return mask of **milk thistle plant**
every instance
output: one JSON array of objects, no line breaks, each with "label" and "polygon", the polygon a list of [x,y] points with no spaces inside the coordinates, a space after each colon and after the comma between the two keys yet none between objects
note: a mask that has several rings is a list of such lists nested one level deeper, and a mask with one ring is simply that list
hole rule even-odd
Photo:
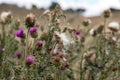
[{"label": "milk thistle plant", "polygon": [[[5,12],[1,13],[1,24],[0,29],[1,27],[0,48],[0,67],[1,71],[0,76],[0,80],[118,80],[120,79],[119,74],[120,76],[120,59],[119,52],[120,48],[119,41],[119,24],[117,23],[110,23],[108,26],[107,20],[111,15],[111,11],[107,10],[103,13],[104,23],[105,24],[101,24],[97,27],[90,30],[89,31],[90,34],[85,34],[89,32],[88,31],[79,29],[69,28],[67,27],[61,28],[62,20],[60,19],[66,19],[65,15],[63,13],[60,9],[56,7],[54,10],[50,11],[51,10],[47,10],[40,16],[48,18],[48,24],[47,26],[43,24],[36,24],[37,19],[35,15],[31,13],[26,16],[23,24],[18,18],[18,20],[14,20],[14,19],[11,12]],[[88,47],[89,44],[85,45],[86,40],[88,36],[92,36],[94,38],[93,43],[93,44]],[[89,28],[89,26],[91,22],[88,18],[81,23],[82,24],[84,28]],[[107,27],[109,30],[110,28],[110,33],[106,32]],[[23,27],[19,26],[21,25],[25,27]]]}]

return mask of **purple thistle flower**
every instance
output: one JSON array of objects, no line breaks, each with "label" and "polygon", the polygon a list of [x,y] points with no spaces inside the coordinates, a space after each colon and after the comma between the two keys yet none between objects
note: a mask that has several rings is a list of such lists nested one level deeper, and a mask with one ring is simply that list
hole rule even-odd
[{"label": "purple thistle flower", "polygon": [[16,55],[18,58],[21,58],[22,54],[23,53],[17,52]]},{"label": "purple thistle flower", "polygon": [[19,29],[16,33],[16,36],[19,37],[23,37],[24,33],[23,29]]},{"label": "purple thistle flower", "polygon": [[26,62],[29,66],[30,65],[35,63],[35,58],[33,56],[29,55],[28,57],[27,55]]},{"label": "purple thistle flower", "polygon": [[34,27],[30,28],[29,32],[32,34],[37,32],[37,27]]},{"label": "purple thistle flower", "polygon": [[43,45],[43,41],[41,40],[37,41],[37,44],[35,44],[39,47],[41,47]]},{"label": "purple thistle flower", "polygon": [[80,31],[76,31],[75,33],[76,35],[80,35]]}]

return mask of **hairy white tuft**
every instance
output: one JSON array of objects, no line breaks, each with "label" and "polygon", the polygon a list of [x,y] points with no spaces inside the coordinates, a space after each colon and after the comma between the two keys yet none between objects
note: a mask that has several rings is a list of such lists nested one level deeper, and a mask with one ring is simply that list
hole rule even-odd
[{"label": "hairy white tuft", "polygon": [[2,12],[0,16],[1,19],[4,23],[5,21],[9,14],[10,16],[11,12],[9,11],[7,12]]},{"label": "hairy white tuft", "polygon": [[108,28],[112,30],[118,31],[119,29],[119,23],[117,22],[112,22],[108,24]]}]

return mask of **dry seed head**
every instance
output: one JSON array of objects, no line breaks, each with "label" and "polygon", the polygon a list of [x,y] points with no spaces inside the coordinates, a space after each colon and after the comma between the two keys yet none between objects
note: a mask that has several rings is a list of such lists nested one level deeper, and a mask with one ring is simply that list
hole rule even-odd
[{"label": "dry seed head", "polygon": [[85,53],[84,56],[85,60],[89,63],[94,63],[96,58],[96,56],[95,51],[89,51]]},{"label": "dry seed head", "polygon": [[95,29],[91,29],[89,32],[90,35],[92,36],[96,36],[96,34],[97,34]]},{"label": "dry seed head", "polygon": [[58,54],[59,57],[62,58],[65,56],[63,53]]},{"label": "dry seed head", "polygon": [[60,57],[53,56],[53,58],[52,56],[53,61],[58,62],[60,62]]},{"label": "dry seed head", "polygon": [[77,29],[77,30],[73,28],[69,27],[68,29],[67,27],[67,32],[68,30],[69,34],[74,33],[76,33],[76,31],[81,31]]},{"label": "dry seed head", "polygon": [[33,27],[35,24],[36,19],[34,14],[30,13],[29,15],[28,13],[25,19],[25,23],[27,27]]},{"label": "dry seed head", "polygon": [[104,13],[104,17],[107,18],[108,18],[112,15],[110,10],[108,9],[109,10],[105,10]]},{"label": "dry seed head", "polygon": [[104,25],[99,25],[96,30],[97,33],[102,33],[103,29],[104,29]]},{"label": "dry seed head", "polygon": [[61,39],[57,32],[55,32],[54,35],[54,39],[58,42],[60,42]]},{"label": "dry seed head", "polygon": [[44,16],[48,15],[47,16],[50,14],[50,10],[45,10],[43,13]]},{"label": "dry seed head", "polygon": [[61,70],[64,70],[69,68],[69,63],[70,62],[66,61],[62,63]]},{"label": "dry seed head", "polygon": [[63,49],[64,45],[62,41],[61,40],[59,45],[60,49]]}]

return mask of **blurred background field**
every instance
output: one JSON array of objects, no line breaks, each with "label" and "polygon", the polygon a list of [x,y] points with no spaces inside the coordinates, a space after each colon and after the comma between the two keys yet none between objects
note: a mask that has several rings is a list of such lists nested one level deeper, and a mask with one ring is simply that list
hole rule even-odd
[{"label": "blurred background field", "polygon": [[[4,11],[11,11],[15,19],[16,17],[16,19],[19,18],[23,21],[25,16],[29,13],[34,13],[36,15],[37,19],[38,21],[39,19],[39,23],[44,24],[46,20],[45,19],[43,16],[42,18],[40,17],[45,10],[46,9],[40,8],[42,9],[38,9],[34,7],[31,9],[26,9],[23,7],[24,8],[19,8],[19,7],[15,5],[5,4],[0,4],[0,13]],[[81,26],[81,22],[85,19],[87,18],[91,19],[92,23],[90,26],[91,27],[93,27],[98,26],[98,25],[103,23],[103,16],[101,15],[99,16],[85,17],[81,14],[85,11],[79,12],[73,11],[72,9],[68,9],[68,10],[63,11],[66,17],[66,21],[68,24],[69,26],[69,23],[71,27],[76,27]],[[115,21],[120,22],[120,11],[116,9],[111,9],[112,11],[112,17],[109,18],[108,22]]]},{"label": "blurred background field", "polygon": [[[102,14],[95,16],[88,16],[90,17],[83,16],[83,14],[85,11],[85,9],[81,8],[79,8],[75,10],[71,8],[69,8],[65,10],[62,10],[64,15],[66,16],[66,20],[60,21],[62,22],[60,27],[78,28],[82,31],[84,30],[82,29],[86,29],[86,32],[88,29],[88,32],[91,28],[95,27],[98,27],[99,25],[104,23],[104,18]],[[15,19],[19,19],[19,17],[21,21],[24,22],[25,18],[26,15],[30,13],[32,13],[36,15],[37,20],[36,20],[38,24],[38,25],[42,24],[46,25],[48,20],[47,21],[46,17],[41,17],[41,16],[46,9],[42,8],[37,8],[36,5],[32,5],[32,8],[31,9],[27,9],[24,7],[19,7],[16,5],[11,4],[7,4],[3,3],[4,4],[0,4],[0,13],[4,11],[11,11],[13,15],[14,20]],[[120,23],[120,11],[119,9],[111,8],[110,8],[112,12],[112,15],[107,21],[106,27],[108,24],[109,23],[113,21],[117,21],[116,22]],[[88,26],[90,27],[84,28],[82,24],[83,20],[85,20],[86,19],[90,19],[92,23]],[[94,38],[90,36],[87,36],[89,37],[85,37],[87,38],[85,43],[88,47],[88,43],[90,47],[90,44],[93,44],[93,41],[92,41]],[[50,5],[49,8],[52,6],[54,7],[56,4],[60,5],[57,3],[52,2],[54,3]],[[21,26],[22,28],[22,25]]]},{"label": "blurred background field", "polygon": [[[85,32],[83,31],[87,31],[86,32],[93,28],[100,26],[102,24],[104,24],[104,17],[102,13],[99,13],[99,15],[89,16],[91,15],[87,16],[83,15],[85,11],[87,10],[82,7],[80,9],[80,7],[76,9],[68,8],[64,10],[63,11],[62,5],[59,4],[60,6],[61,10],[62,10],[64,15],[66,16],[66,20],[61,19],[63,20],[59,21],[61,22],[60,27],[60,28],[65,27],[74,28],[78,30],[80,30],[80,32],[84,34]],[[18,7],[17,5],[13,4],[8,4],[4,3],[0,4],[0,13],[2,13],[4,11],[11,11],[13,16],[14,20],[16,19],[20,19],[22,25],[20,25],[20,29],[21,27],[25,27],[24,22],[25,24],[25,18],[27,14],[32,13],[36,15],[37,20],[36,24],[39,25],[44,24],[46,28],[47,25],[48,27],[48,21],[46,17],[42,16],[43,12],[47,9],[51,9],[53,8],[55,4],[58,4],[58,3],[54,3],[49,6],[49,8],[37,8],[37,5],[32,5],[31,9],[26,9],[26,7]],[[112,13],[112,15],[108,20],[107,18],[107,22],[105,26],[107,27],[108,23],[109,23],[113,21],[120,23],[120,12],[119,8],[109,7],[107,8],[103,8],[106,9],[110,9]],[[87,48],[93,45],[93,44],[96,39],[96,38],[92,36],[86,35],[85,38],[86,38],[85,41],[85,49],[87,46]],[[87,27],[83,26],[82,22],[86,19],[90,19],[91,20],[91,24]],[[73,66],[72,68],[74,69],[78,69],[79,68],[75,68],[79,65],[79,62],[80,64],[79,59]],[[109,31],[111,30],[105,29],[108,31]],[[74,74],[76,78],[76,76],[78,75]],[[109,2],[110,1],[106,0],[107,1]],[[110,80],[109,77],[108,80]],[[94,15],[94,10],[93,13]],[[114,0],[116,1],[118,0]],[[112,2],[111,3],[112,5]],[[92,15],[92,12],[91,13]],[[96,44],[95,45],[96,47]]]}]

